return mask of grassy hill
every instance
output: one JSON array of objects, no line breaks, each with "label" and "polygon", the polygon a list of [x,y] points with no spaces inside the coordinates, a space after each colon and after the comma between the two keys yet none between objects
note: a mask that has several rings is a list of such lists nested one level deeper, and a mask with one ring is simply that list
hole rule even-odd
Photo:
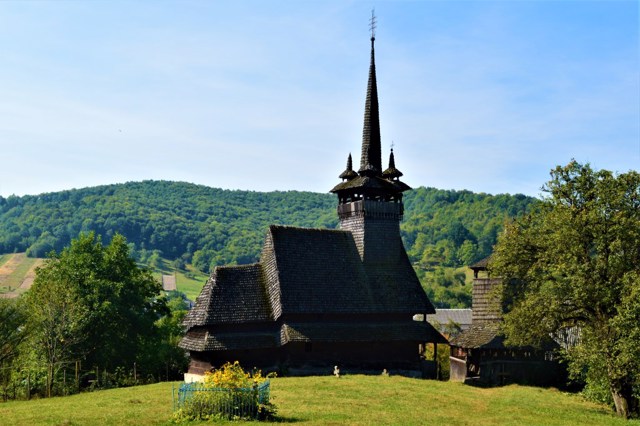
[{"label": "grassy hill", "polygon": [[[499,388],[485,389],[471,387],[456,383],[429,381],[399,377],[347,375],[337,379],[331,376],[296,378],[277,378],[272,380],[272,401],[277,405],[279,421],[286,423],[325,425],[349,424],[354,425],[471,425],[475,426],[496,425],[618,425],[639,426],[640,421],[625,421],[615,417],[607,407],[584,401],[581,397],[550,389],[533,388],[513,385]],[[172,411],[172,386],[177,389],[178,383],[162,383],[152,385],[87,393],[61,398],[0,403],[0,424],[23,425],[82,425],[89,424],[120,425],[125,424],[146,425],[169,424]]]}]

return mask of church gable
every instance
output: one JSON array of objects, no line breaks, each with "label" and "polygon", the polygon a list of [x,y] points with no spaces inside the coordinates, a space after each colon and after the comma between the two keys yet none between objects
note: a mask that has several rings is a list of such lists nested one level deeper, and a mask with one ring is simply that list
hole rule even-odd
[{"label": "church gable", "polygon": [[272,291],[277,291],[280,297],[282,314],[351,313],[375,312],[377,309],[375,297],[372,293],[351,233],[346,231],[323,229],[312,229],[271,225],[263,253],[265,271],[269,281],[268,288]]},{"label": "church gable", "polygon": [[213,325],[236,324],[273,321],[272,311],[265,292],[265,278],[260,264],[247,265],[223,267],[216,267],[196,301],[196,305],[189,313],[185,319],[184,323],[187,327]]},{"label": "church gable", "polygon": [[377,246],[376,262],[363,262],[357,249],[353,234],[348,231],[321,229],[311,229],[272,225],[269,229],[263,262],[268,280],[267,288],[273,293],[271,300],[280,299],[280,306],[273,309],[279,312],[276,318],[283,314],[350,314],[359,313],[374,314],[401,313],[410,314],[435,312],[424,291],[410,263],[398,234],[394,241],[381,240]]}]

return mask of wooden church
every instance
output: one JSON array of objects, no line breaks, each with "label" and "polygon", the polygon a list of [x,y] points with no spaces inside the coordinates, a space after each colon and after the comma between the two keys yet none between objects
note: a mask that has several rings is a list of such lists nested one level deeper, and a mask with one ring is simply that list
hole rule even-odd
[{"label": "wooden church", "polygon": [[185,380],[196,380],[207,371],[228,361],[239,360],[244,367],[322,368],[336,365],[360,369],[418,369],[420,362],[419,347],[427,343],[447,343],[445,339],[427,322],[413,321],[414,314],[431,314],[435,312],[413,269],[401,240],[400,225],[403,214],[402,194],[411,188],[400,180],[402,174],[395,166],[393,150],[390,155],[388,169],[382,170],[381,145],[374,49],[375,36],[371,36],[371,57],[365,106],[360,165],[359,171],[353,170],[350,154],[346,169],[339,177],[343,180],[330,191],[337,194],[340,229],[313,229],[273,225],[269,227],[259,262],[251,265],[216,267],[184,322],[186,333],[179,346],[189,351],[191,360]]}]

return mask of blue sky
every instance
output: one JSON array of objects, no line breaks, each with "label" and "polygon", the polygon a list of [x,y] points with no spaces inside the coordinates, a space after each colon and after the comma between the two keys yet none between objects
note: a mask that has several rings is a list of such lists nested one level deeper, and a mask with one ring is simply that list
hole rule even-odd
[{"label": "blue sky", "polygon": [[227,189],[328,191],[338,182],[349,152],[359,158],[369,54],[368,20],[373,6],[377,14],[376,55],[384,165],[393,140],[397,165],[410,185],[481,192],[538,195],[550,169],[573,158],[597,168],[621,172],[640,168],[640,55],[638,2],[632,1],[246,1],[145,1],[89,0],[13,1],[0,1],[0,196],[32,194],[113,183],[151,179],[185,181]]}]

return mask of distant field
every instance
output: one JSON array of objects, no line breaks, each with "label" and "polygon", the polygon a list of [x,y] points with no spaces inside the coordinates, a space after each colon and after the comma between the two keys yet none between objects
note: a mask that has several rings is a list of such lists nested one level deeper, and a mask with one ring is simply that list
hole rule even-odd
[{"label": "distant field", "polygon": [[[456,383],[428,381],[401,377],[347,375],[338,379],[331,376],[296,378],[277,378],[272,380],[272,401],[278,408],[279,421],[285,423],[324,425],[467,425],[472,426],[505,425],[613,425],[640,426],[640,421],[625,421],[616,417],[605,407],[585,401],[579,397],[555,390],[516,386],[488,389],[475,388]],[[172,387],[177,387],[178,383],[163,383],[152,385],[87,393],[69,397],[0,403],[0,424],[23,425],[148,425],[169,424],[172,411]],[[220,422],[227,424],[238,424],[238,422]]]},{"label": "distant field", "polygon": [[[160,266],[154,270],[153,275],[158,281],[162,282],[162,275],[174,275],[175,273],[177,290],[186,294],[186,295],[190,300],[195,301],[206,281],[208,276],[197,270],[190,265],[187,265],[186,271],[179,270],[177,271],[170,267],[170,262],[162,258]],[[185,275],[186,272],[189,276]]]},{"label": "distant field", "polygon": [[23,253],[18,253],[14,254],[5,254],[0,257],[0,293],[5,297],[16,297],[20,294],[29,289],[35,276],[35,268],[43,263],[43,259],[29,258]]},{"label": "distant field", "polygon": [[0,254],[0,268],[12,255],[10,254]]},{"label": "distant field", "polygon": [[[35,277],[35,268],[43,264],[44,259],[27,257],[24,252],[14,254],[0,254],[0,297],[16,297],[29,289]],[[174,272],[170,267],[170,262],[162,258],[160,267],[154,272],[154,276],[161,282],[161,274],[176,274],[176,282],[178,290],[185,293],[188,298],[195,301],[206,281],[208,277],[188,264],[186,273],[190,276],[185,275],[185,271],[180,271]]]}]

